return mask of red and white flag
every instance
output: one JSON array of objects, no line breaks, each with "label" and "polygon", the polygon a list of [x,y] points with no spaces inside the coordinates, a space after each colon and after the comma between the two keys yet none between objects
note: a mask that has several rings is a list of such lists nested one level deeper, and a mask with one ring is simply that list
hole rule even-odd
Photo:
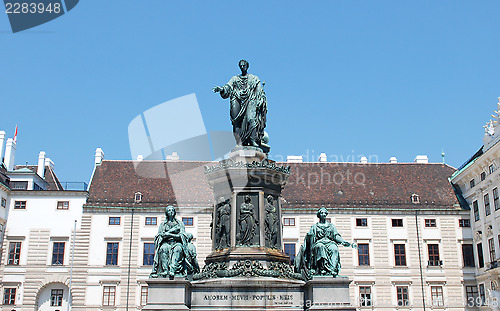
[{"label": "red and white flag", "polygon": [[13,141],[15,142],[13,143],[17,143],[17,141],[18,127],[16,123],[16,127]]}]

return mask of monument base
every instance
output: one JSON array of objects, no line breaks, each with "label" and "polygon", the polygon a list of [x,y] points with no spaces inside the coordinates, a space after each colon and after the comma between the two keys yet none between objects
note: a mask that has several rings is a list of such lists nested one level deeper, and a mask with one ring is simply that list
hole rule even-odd
[{"label": "monument base", "polygon": [[336,278],[325,276],[315,276],[314,278],[306,283],[304,289],[306,300],[305,304],[306,310],[334,310],[341,311],[356,310],[356,308],[352,306],[349,291],[349,287],[350,281],[348,277],[342,276],[334,277]]},{"label": "monument base", "polygon": [[295,311],[320,310],[351,311],[357,309],[351,305],[349,291],[350,280],[346,277],[315,277],[311,280],[306,282],[302,281],[268,277],[232,277],[203,280],[190,282],[183,279],[148,279],[148,303],[142,310],[153,311],[192,310],[196,311],[231,310],[256,310]]}]

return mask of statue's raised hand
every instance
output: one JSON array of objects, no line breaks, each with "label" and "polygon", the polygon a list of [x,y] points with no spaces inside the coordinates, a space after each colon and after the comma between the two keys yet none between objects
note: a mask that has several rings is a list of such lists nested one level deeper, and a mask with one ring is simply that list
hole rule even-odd
[{"label": "statue's raised hand", "polygon": [[347,241],[343,241],[342,244],[343,246],[348,247],[352,246],[351,243],[350,243]]},{"label": "statue's raised hand", "polygon": [[215,93],[217,93],[222,91],[223,89],[223,88],[219,86],[216,86],[211,90]]}]

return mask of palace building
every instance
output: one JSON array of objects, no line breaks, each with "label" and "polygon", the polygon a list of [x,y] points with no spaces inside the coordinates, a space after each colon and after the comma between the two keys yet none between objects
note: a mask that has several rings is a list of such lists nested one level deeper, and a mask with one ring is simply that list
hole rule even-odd
[{"label": "palace building", "polygon": [[[88,190],[68,190],[59,182],[49,161],[40,153],[39,166],[5,167],[2,175],[11,178],[1,184],[6,190],[6,225],[0,269],[2,300],[1,310],[66,310],[69,304],[72,310],[140,310],[147,302],[148,287],[146,282],[151,271],[154,254],[154,238],[164,217],[165,206],[174,205],[188,232],[193,233],[200,266],[204,267],[204,259],[212,251],[211,226],[214,197],[205,177],[205,166],[213,166],[214,162],[183,161],[177,158],[167,161],[129,161],[105,160],[103,151],[98,147],[95,158],[95,167]],[[468,300],[481,296],[475,280],[476,267],[480,262],[474,255],[477,245],[471,230],[471,212],[466,201],[448,180],[456,170],[445,164],[427,162],[426,157],[417,157],[414,163],[399,163],[394,158],[388,163],[329,163],[323,154],[318,162],[300,162],[300,158],[279,165],[290,165],[290,176],[280,199],[282,206],[283,250],[293,260],[311,225],[317,221],[316,211],[324,205],[329,211],[328,220],[335,224],[343,238],[358,245],[358,249],[339,247],[342,266],[341,274],[351,277],[350,289],[353,305],[363,310],[421,309],[423,305],[432,309],[466,310]],[[21,181],[27,188],[18,190]]]},{"label": "palace building", "polygon": [[462,195],[470,209],[473,237],[474,241],[473,246],[476,256],[476,275],[478,286],[475,290],[479,296],[481,304],[489,305],[489,309],[498,310],[498,299],[500,299],[499,277],[500,269],[500,225],[499,221],[500,213],[500,201],[499,197],[500,177],[498,168],[500,164],[500,129],[498,125],[500,106],[500,98],[494,120],[489,121],[485,127],[482,147],[453,174],[451,181]]}]

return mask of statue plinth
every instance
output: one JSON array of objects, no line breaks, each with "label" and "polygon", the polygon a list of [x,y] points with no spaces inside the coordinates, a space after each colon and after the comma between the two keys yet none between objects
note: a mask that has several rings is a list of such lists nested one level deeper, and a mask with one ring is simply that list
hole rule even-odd
[{"label": "statue plinth", "polygon": [[229,158],[220,162],[214,166],[205,168],[206,177],[214,193],[214,197],[217,203],[214,207],[213,213],[212,232],[213,252],[207,256],[205,269],[201,274],[202,279],[217,277],[228,277],[246,274],[290,278],[294,278],[292,269],[289,265],[289,258],[282,250],[281,202],[279,198],[289,176],[289,167],[279,166],[274,161],[267,159],[265,154],[259,148],[238,146],[229,154]]},{"label": "statue plinth", "polygon": [[352,311],[357,309],[352,306],[349,291],[349,285],[351,281],[348,277],[342,276],[333,277],[329,276],[315,276],[305,284],[304,289],[306,302],[305,307],[309,310],[321,310]]}]

